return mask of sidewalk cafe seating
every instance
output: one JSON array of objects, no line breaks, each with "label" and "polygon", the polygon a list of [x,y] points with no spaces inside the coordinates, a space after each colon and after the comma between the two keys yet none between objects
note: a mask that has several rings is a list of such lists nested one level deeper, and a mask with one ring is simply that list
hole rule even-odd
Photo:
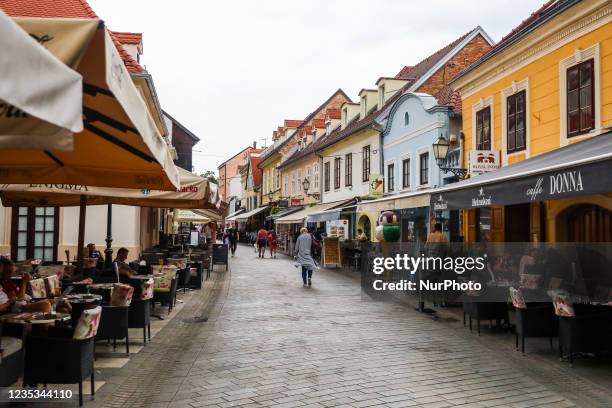
[{"label": "sidewalk cafe seating", "polygon": [[567,356],[569,363],[573,364],[574,355],[578,353],[602,353],[612,351],[612,307],[587,304],[574,304],[570,296],[566,294],[555,293],[553,299],[555,313],[559,318],[559,354],[561,359]]},{"label": "sidewalk cafe seating", "polygon": [[530,337],[534,338],[539,337],[549,337],[551,349],[553,338],[557,336],[559,323],[552,304],[540,302],[526,302],[520,289],[510,287],[510,294],[516,314],[515,346],[518,351],[520,338],[521,352],[525,353],[525,338]]},{"label": "sidewalk cafe seating", "polygon": [[4,323],[0,319],[0,387],[7,387],[15,383],[22,374],[23,362],[23,339],[6,335],[4,335],[3,327]]},{"label": "sidewalk cafe seating", "polygon": [[140,295],[132,300],[129,306],[128,315],[128,328],[143,328],[143,343],[146,344],[148,338],[150,342],[151,334],[150,320],[151,306],[151,301],[153,297],[153,292],[154,282],[152,278],[144,282]]},{"label": "sidewalk cafe seating", "polygon": [[[477,332],[479,336],[481,332],[480,322],[483,320],[495,321],[499,324],[502,319],[507,323],[509,322],[508,310],[508,306],[506,302],[493,302],[481,301],[488,296],[484,294],[466,292],[463,298],[463,322],[465,327],[466,321],[466,315],[469,319],[469,327],[472,332],[472,319],[475,319],[477,323]],[[499,288],[488,288],[483,286],[483,290],[496,290]]]},{"label": "sidewalk cafe seating", "polygon": [[96,336],[96,340],[113,340],[113,351],[115,351],[117,339],[125,339],[126,353],[129,356],[129,333],[128,329],[129,325],[128,320],[129,310],[134,290],[133,286],[122,284],[115,284],[113,287],[110,304],[102,306],[102,310],[99,327]]},{"label": "sidewalk cafe seating", "polygon": [[93,400],[95,392],[94,379],[94,339],[97,331],[102,310],[99,305],[91,309],[84,310],[73,333],[69,333],[64,330],[49,330],[49,337],[31,336],[26,338],[23,386],[35,386],[39,384],[70,384],[79,383],[79,406],[83,406],[83,381],[89,377],[91,381],[91,397]]},{"label": "sidewalk cafe seating", "polygon": [[168,305],[168,314],[170,314],[175,303],[176,297],[177,284],[178,282],[176,278],[177,270],[176,266],[165,266],[161,268],[162,276],[155,278],[154,291],[153,299],[152,300],[153,304],[159,303],[162,305]]}]

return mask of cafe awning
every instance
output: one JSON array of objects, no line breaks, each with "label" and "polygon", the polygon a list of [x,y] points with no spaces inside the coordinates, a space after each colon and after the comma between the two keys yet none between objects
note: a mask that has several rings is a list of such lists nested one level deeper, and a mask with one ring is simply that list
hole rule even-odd
[{"label": "cafe awning", "polygon": [[612,131],[537,156],[439,189],[432,193],[431,204],[434,210],[460,209],[507,205],[602,193],[612,192]]},{"label": "cafe awning", "polygon": [[267,221],[274,220],[296,212],[301,210],[304,207],[298,206],[294,207],[291,207],[285,208],[278,212],[267,217],[266,218]]},{"label": "cafe awning", "polygon": [[94,19],[25,18],[14,19],[30,36],[41,39],[49,51],[83,77],[82,105],[84,121],[84,130],[74,134],[74,147],[71,151],[49,150],[20,150],[0,149],[0,183],[20,184],[33,183],[54,183],[139,189],[175,190],[180,187],[178,171],[174,164],[166,141],[160,134],[141,96],[135,86],[103,22]]},{"label": "cafe awning", "polygon": [[217,186],[206,179],[179,168],[181,188],[177,191],[97,187],[84,185],[68,184],[0,184],[0,197],[4,206],[8,207],[23,206],[77,206],[81,204],[80,197],[85,196],[88,205],[115,204],[160,208],[178,208],[219,210],[222,204],[218,191]]},{"label": "cafe awning", "polygon": [[270,206],[263,206],[265,207],[260,207],[245,213],[241,214],[236,217],[237,222],[244,222],[248,220],[250,218],[263,212],[263,211],[270,210]]},{"label": "cafe awning", "polygon": [[308,215],[306,218],[307,223],[325,222],[339,220],[342,209],[330,209],[332,210],[327,210],[313,213]]},{"label": "cafe awning", "polygon": [[232,222],[236,221],[236,217],[242,214],[247,210],[243,209],[239,209],[239,210],[231,214],[227,217],[225,219],[226,222]]},{"label": "cafe awning", "polygon": [[178,209],[174,211],[173,220],[175,222],[184,222],[203,223],[211,222],[210,218],[191,210]]},{"label": "cafe awning", "polygon": [[198,214],[208,218],[212,221],[219,222],[222,220],[222,215],[217,212],[211,210],[199,209],[193,209],[192,211]]},{"label": "cafe awning", "polygon": [[357,212],[363,213],[364,212],[378,213],[389,210],[396,210],[423,207],[429,207],[430,203],[430,197],[431,189],[406,193],[389,196],[378,199],[360,202],[357,206]]},{"label": "cafe awning", "polygon": [[73,150],[73,133],[83,131],[82,108],[82,77],[46,49],[42,38],[34,39],[9,17],[0,10],[0,48],[7,63],[0,64],[0,149]]},{"label": "cafe awning", "polygon": [[312,214],[324,211],[330,209],[338,207],[347,202],[345,201],[335,201],[337,202],[323,203],[318,204],[308,207],[306,207],[301,210],[296,212],[277,219],[275,222],[277,224],[302,224],[307,217]]}]

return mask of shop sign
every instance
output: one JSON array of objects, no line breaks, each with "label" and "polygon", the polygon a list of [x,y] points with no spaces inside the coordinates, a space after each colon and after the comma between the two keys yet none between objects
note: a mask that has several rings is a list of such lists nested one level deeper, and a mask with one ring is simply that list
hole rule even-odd
[{"label": "shop sign", "polygon": [[287,208],[289,207],[289,203],[288,200],[284,199],[280,199],[279,201],[278,199],[278,207],[283,208]]},{"label": "shop sign", "polygon": [[303,204],[303,199],[299,198],[300,199],[294,198],[290,199],[291,207],[300,206],[304,205]]},{"label": "shop sign", "polygon": [[612,192],[612,161],[608,160],[564,169],[511,179],[501,180],[484,185],[477,185],[457,190],[432,194],[431,205],[434,211],[517,204],[601,193],[607,193]]},{"label": "shop sign", "polygon": [[492,171],[498,169],[500,166],[500,158],[499,151],[489,150],[473,150],[468,152],[469,170],[470,173],[482,173]]},{"label": "shop sign", "polygon": [[369,197],[376,198],[382,198],[384,193],[384,179],[383,175],[376,175],[372,174],[370,175],[369,192]]},{"label": "shop sign", "polygon": [[332,220],[326,222],[326,229],[327,237],[339,238],[340,240],[344,240],[348,239],[348,220],[344,219],[338,220]]}]

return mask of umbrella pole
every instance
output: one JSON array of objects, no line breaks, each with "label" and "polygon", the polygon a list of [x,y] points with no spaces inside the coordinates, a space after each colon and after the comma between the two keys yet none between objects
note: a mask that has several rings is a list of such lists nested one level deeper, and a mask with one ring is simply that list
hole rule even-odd
[{"label": "umbrella pole", "polygon": [[85,195],[81,195],[80,198],[79,219],[77,247],[77,267],[80,271],[83,265],[83,261],[84,253],[83,255],[85,229],[86,213],[87,199]]},{"label": "umbrella pole", "polygon": [[106,238],[105,261],[105,266],[108,270],[112,268],[112,257],[113,253],[112,246],[112,204],[108,203],[107,206],[107,234]]}]

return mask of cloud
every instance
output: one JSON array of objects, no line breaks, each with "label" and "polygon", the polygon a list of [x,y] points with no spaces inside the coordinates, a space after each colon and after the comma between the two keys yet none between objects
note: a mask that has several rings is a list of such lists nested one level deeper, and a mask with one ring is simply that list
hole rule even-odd
[{"label": "cloud", "polygon": [[459,3],[447,0],[412,1],[404,0],[237,0],[220,2],[195,0],[175,0],[171,2],[156,0],[90,0],[90,4],[112,30],[143,32],[144,48],[143,63],[153,75],[162,106],[202,139],[195,148],[194,161],[197,171],[216,169],[217,165],[254,141],[270,137],[273,130],[286,118],[302,119],[338,88],[343,88],[353,98],[363,87],[372,87],[379,76],[395,75],[404,65],[414,64],[479,24],[497,41],[542,4],[542,0],[499,1],[473,0]]}]

